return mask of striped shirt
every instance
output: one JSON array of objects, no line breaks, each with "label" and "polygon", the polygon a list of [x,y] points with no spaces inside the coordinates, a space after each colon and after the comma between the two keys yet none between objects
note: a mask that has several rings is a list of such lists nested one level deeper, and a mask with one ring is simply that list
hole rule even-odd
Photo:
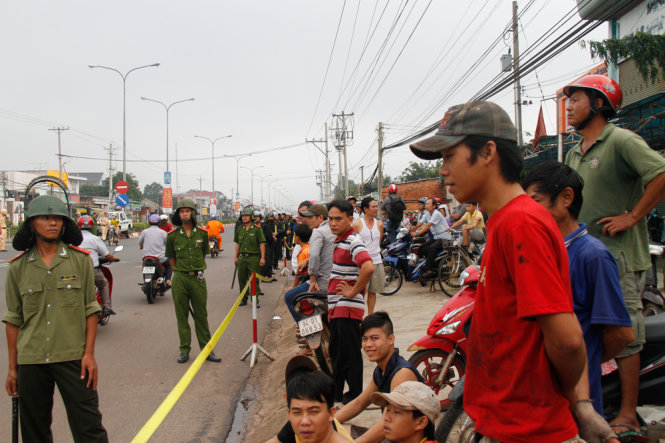
[{"label": "striped shirt", "polygon": [[347,298],[340,294],[337,294],[335,288],[342,281],[346,281],[351,285],[355,284],[359,276],[360,266],[367,261],[373,261],[359,235],[354,233],[352,228],[343,235],[335,239],[333,255],[333,264],[328,287],[328,306],[330,318],[349,318],[359,320],[363,319],[365,308],[364,289],[352,298]]}]

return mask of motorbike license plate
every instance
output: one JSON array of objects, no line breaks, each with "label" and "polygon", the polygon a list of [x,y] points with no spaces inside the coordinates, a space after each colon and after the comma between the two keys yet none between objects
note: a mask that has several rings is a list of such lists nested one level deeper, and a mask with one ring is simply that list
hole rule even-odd
[{"label": "motorbike license plate", "polygon": [[155,273],[155,267],[153,266],[147,266],[143,268],[143,273],[146,274],[151,273]]},{"label": "motorbike license plate", "polygon": [[300,336],[304,337],[323,330],[323,325],[321,315],[316,315],[316,316],[304,319],[299,321],[298,324],[300,331]]}]

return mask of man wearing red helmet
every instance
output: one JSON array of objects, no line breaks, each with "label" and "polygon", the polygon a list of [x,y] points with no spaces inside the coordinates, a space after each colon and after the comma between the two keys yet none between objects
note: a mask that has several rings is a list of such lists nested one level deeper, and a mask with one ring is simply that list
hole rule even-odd
[{"label": "man wearing red helmet", "polygon": [[391,184],[388,188],[389,195],[383,200],[383,208],[385,208],[388,222],[385,227],[387,236],[388,236],[390,243],[396,242],[396,238],[403,216],[403,211],[407,208],[403,198],[397,195],[397,188],[395,184]]},{"label": "man wearing red helmet", "polygon": [[78,219],[77,224],[81,231],[83,239],[79,247],[90,252],[90,257],[93,263],[95,285],[99,290],[103,305],[102,310],[102,315],[115,315],[111,305],[111,300],[109,292],[108,283],[100,267],[99,260],[100,256],[105,257],[111,261],[118,261],[119,259],[111,254],[102,240],[97,236],[92,234],[91,231],[95,223],[92,217],[88,215],[83,215]]},{"label": "man wearing red helmet", "polygon": [[589,234],[601,240],[614,256],[617,262],[624,300],[631,317],[635,338],[617,357],[622,391],[622,403],[619,413],[612,423],[617,425],[615,431],[623,433],[639,428],[636,412],[639,378],[639,354],[644,342],[644,321],[640,296],[645,282],[645,270],[651,266],[648,245],[646,216],[665,196],[665,160],[652,150],[640,136],[628,130],[616,127],[608,121],[616,112],[622,101],[622,91],[615,81],[603,75],[589,75],[566,86],[563,93],[569,98],[566,108],[568,123],[576,129],[583,138],[566,156],[565,163],[577,171],[584,181],[583,202],[578,221],[586,223]]}]

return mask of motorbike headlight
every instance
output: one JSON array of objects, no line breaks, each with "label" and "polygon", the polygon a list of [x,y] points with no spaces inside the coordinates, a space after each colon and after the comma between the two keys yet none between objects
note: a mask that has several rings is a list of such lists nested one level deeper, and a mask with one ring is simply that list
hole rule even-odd
[{"label": "motorbike headlight", "polygon": [[404,238],[405,234],[405,232],[401,232],[397,234],[396,238],[399,242],[400,241]]},{"label": "motorbike headlight", "polygon": [[414,266],[417,262],[418,260],[418,256],[415,254],[411,253],[407,255],[407,259],[410,266]]},{"label": "motorbike headlight", "polygon": [[454,333],[457,329],[461,323],[461,321],[458,321],[454,322],[444,326],[437,331],[435,335],[448,335]]},{"label": "motorbike headlight", "polygon": [[463,285],[465,281],[469,276],[469,273],[465,270],[460,274],[459,281],[461,285]]}]

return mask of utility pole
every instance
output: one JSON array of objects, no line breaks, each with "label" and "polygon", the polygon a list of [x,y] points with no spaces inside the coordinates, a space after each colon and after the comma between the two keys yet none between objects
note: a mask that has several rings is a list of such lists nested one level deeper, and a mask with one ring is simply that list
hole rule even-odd
[{"label": "utility pole", "polygon": [[113,176],[112,157],[114,149],[112,144],[109,144],[108,153],[109,151],[109,170],[108,168],[109,173],[108,196],[108,210],[111,211],[113,193],[113,189],[112,178]]},{"label": "utility pole", "polygon": [[521,87],[519,65],[519,51],[518,28],[517,1],[513,0],[512,6],[513,18],[513,47],[514,59],[513,68],[515,79],[514,85],[515,107],[515,117],[517,129],[517,142],[519,147],[521,147],[523,142],[522,137],[522,121],[521,98]]},{"label": "utility pole", "polygon": [[331,192],[331,181],[330,166],[330,162],[328,152],[329,152],[328,145],[329,138],[328,129],[328,124],[326,121],[325,126],[325,146],[326,168],[326,201],[330,201],[332,199]]},{"label": "utility pole", "polygon": [[[317,186],[322,186],[322,193],[325,186],[326,192],[326,200],[328,200],[328,196],[329,182],[328,184],[329,176],[329,168],[328,149],[327,122],[326,124],[326,139],[324,140],[321,139],[317,140],[315,139],[305,140],[306,143],[310,143],[316,147],[319,151],[323,153],[325,157],[326,173],[325,178],[321,184],[318,181],[320,179],[318,173],[321,172],[317,170],[317,182]],[[317,143],[322,143],[325,142],[325,151],[318,146]]]},{"label": "utility pole", "polygon": [[383,123],[379,121],[378,128],[378,163],[377,167],[378,179],[378,199],[380,204],[382,200],[382,188],[383,184],[382,163],[383,139]]},{"label": "utility pole", "polygon": [[351,144],[353,140],[353,125],[352,121],[347,124],[347,119],[352,120],[354,113],[346,114],[342,111],[342,114],[333,114],[333,118],[335,118],[335,135],[336,141],[335,146],[339,153],[340,174],[339,187],[341,187],[341,176],[342,152],[344,156],[344,167],[345,185],[344,187],[345,197],[349,195],[348,180],[347,153],[347,146]]},{"label": "utility pole", "polygon": [[57,131],[58,139],[58,152],[59,172],[59,176],[58,178],[64,182],[62,167],[62,162],[61,141],[61,133],[66,130],[69,130],[69,127],[66,128],[62,127],[59,127],[55,128],[51,128],[48,130]]},{"label": "utility pole", "polygon": [[360,193],[360,197],[364,196],[364,166],[360,166],[361,174]]}]

